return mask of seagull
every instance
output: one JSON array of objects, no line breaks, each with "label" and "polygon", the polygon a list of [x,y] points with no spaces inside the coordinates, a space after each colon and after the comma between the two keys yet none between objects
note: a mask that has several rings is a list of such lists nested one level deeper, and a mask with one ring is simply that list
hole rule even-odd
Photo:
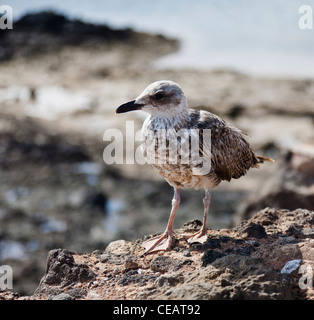
[{"label": "seagull", "polygon": [[[218,116],[208,111],[189,109],[186,97],[178,84],[169,80],[161,80],[152,83],[135,99],[119,106],[116,111],[117,114],[138,110],[144,111],[149,114],[142,126],[142,150],[145,158],[153,167],[174,189],[174,195],[172,201],[172,206],[167,226],[165,232],[144,242],[145,254],[149,254],[161,251],[167,251],[172,248],[174,236],[173,227],[174,219],[180,203],[180,195],[179,190],[184,188],[205,189],[203,223],[201,228],[198,232],[185,236],[190,244],[195,242],[204,243],[207,239],[207,218],[211,200],[211,190],[223,180],[237,179],[245,175],[250,168],[257,168],[265,161],[275,162],[273,159],[256,155],[244,137],[245,133],[238,129],[229,125]],[[181,152],[176,152],[176,157],[169,156],[173,149],[173,140],[182,147],[184,143],[192,141],[194,137],[198,139],[199,155],[203,162],[191,160],[192,151],[192,143],[188,144],[188,148],[179,148]],[[188,154],[189,161],[181,161],[185,154],[182,149]],[[161,136],[165,137],[165,143],[162,142]],[[163,161],[157,161],[163,155]],[[209,170],[199,170],[204,168],[205,166]],[[179,132],[184,134],[175,135]],[[210,134],[205,135],[205,131]],[[160,151],[159,146],[163,146]]]}]

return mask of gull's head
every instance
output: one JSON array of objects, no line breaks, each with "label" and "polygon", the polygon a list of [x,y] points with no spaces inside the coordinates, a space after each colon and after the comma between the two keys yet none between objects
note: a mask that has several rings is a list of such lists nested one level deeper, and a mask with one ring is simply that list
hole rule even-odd
[{"label": "gull's head", "polygon": [[175,115],[181,112],[186,112],[188,108],[187,102],[184,94],[181,88],[177,83],[167,80],[160,80],[162,81],[157,81],[151,84],[135,99],[131,101],[124,104],[117,108],[116,113],[124,113],[130,111],[137,110],[141,110],[145,111],[153,116],[158,116],[165,117]]}]

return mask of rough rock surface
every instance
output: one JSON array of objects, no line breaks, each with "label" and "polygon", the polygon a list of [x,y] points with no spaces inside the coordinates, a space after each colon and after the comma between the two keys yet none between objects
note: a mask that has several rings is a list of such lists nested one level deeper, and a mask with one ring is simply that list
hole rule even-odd
[{"label": "rough rock surface", "polygon": [[280,158],[273,176],[263,185],[259,189],[252,193],[248,199],[241,204],[237,213],[233,218],[235,226],[242,220],[250,218],[257,211],[268,206],[276,208],[283,208],[291,210],[302,208],[310,210],[314,208],[314,142],[311,143],[297,143],[292,147],[286,151],[284,156]]},{"label": "rough rock surface", "polygon": [[[284,166],[281,161],[281,153],[298,143],[314,144],[314,79],[258,77],[226,69],[214,70],[168,69],[158,68],[159,58],[178,50],[179,42],[160,35],[152,35],[128,30],[112,30],[105,26],[95,26],[50,13],[28,14],[14,24],[14,30],[2,30],[0,34],[0,72],[1,76],[0,101],[0,265],[11,265],[14,271],[13,288],[22,296],[31,296],[45,271],[45,261],[49,251],[58,248],[66,248],[73,253],[74,264],[87,265],[96,275],[96,280],[83,281],[60,289],[61,294],[45,294],[54,299],[66,299],[84,297],[77,288],[91,282],[100,281],[99,287],[103,287],[102,278],[89,264],[89,254],[85,258],[73,252],[91,252],[97,248],[103,250],[112,240],[123,239],[130,241],[164,228],[167,222],[173,190],[149,165],[107,165],[101,157],[108,142],[103,141],[104,132],[113,128],[120,129],[126,137],[126,119],[135,120],[135,132],[142,127],[143,116],[140,112],[121,117],[115,115],[115,107],[134,97],[151,82],[160,79],[169,79],[181,84],[192,108],[203,109],[216,113],[232,125],[248,133],[248,140],[258,154],[274,158],[277,162],[265,164],[260,170],[250,170],[246,176],[231,183],[223,183],[214,190],[208,225],[214,229],[229,228],[231,220],[251,193],[259,205],[250,206],[248,215],[238,220],[249,219],[253,214],[266,207],[294,210],[298,208],[313,210],[313,160],[307,152],[293,150],[292,165]],[[178,242],[177,251],[146,258],[148,269],[142,269],[143,258],[138,258],[139,248],[122,261],[106,250],[98,267],[110,266],[118,271],[125,263],[128,270],[121,280],[118,273],[115,277],[125,283],[132,280],[136,290],[136,279],[146,284],[150,271],[157,279],[170,262],[157,260],[150,266],[151,259],[164,255],[176,261],[176,265],[164,272],[165,277],[179,271],[187,278],[186,272],[209,267],[208,262],[227,253],[215,244],[226,245],[219,236],[231,236],[224,231],[212,231],[210,244],[200,251],[191,251],[183,240]],[[190,218],[201,218],[203,210],[202,192],[190,190],[182,192],[182,203],[175,222],[179,227]],[[235,235],[235,240],[249,236],[262,245],[268,241],[257,221]],[[114,282],[109,269],[107,284],[112,293]],[[198,262],[180,266],[182,256]],[[176,277],[169,282],[182,286],[185,278]],[[96,292],[88,289],[85,298],[97,298]],[[18,296],[7,291],[3,296],[14,299]],[[121,296],[133,297],[130,291],[122,292]],[[303,232],[310,238],[312,231],[310,227]],[[127,290],[131,284],[122,287]],[[55,289],[60,285],[50,286]]]},{"label": "rough rock surface", "polygon": [[246,299],[314,299],[313,280],[309,277],[301,282],[309,284],[307,289],[300,288],[299,284],[302,273],[298,273],[304,265],[314,271],[314,211],[299,209],[294,211],[265,208],[233,229],[210,230],[206,244],[194,244],[189,246],[181,234],[200,228],[198,220],[190,221],[176,231],[176,242],[172,251],[143,256],[142,240],[131,242],[120,240],[111,242],[105,250],[82,254],[63,249],[50,250],[47,260],[47,269],[34,295],[22,297],[15,293],[9,292],[0,292],[0,299],[50,299],[63,300],[84,299],[88,300],[101,299]]}]

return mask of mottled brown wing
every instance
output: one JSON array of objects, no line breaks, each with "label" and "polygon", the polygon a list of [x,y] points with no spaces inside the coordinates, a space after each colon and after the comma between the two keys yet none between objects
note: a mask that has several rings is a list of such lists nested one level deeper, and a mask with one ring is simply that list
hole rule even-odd
[{"label": "mottled brown wing", "polygon": [[247,141],[243,137],[241,133],[230,127],[226,126],[212,136],[211,157],[212,169],[220,179],[230,181],[232,178],[237,179],[246,174],[249,169],[257,162],[256,158]]},{"label": "mottled brown wing", "polygon": [[[201,130],[204,129],[211,129],[211,150],[210,154],[207,150],[202,150],[202,156],[211,161],[211,171],[215,173],[221,180],[226,180],[230,181],[233,178],[237,179],[246,174],[247,170],[258,162],[248,143],[242,135],[240,130],[228,126],[224,120],[213,114],[202,110],[199,111],[194,110],[190,112],[191,125],[200,129],[200,135],[202,135]],[[205,144],[200,136],[201,145],[201,150]]]}]

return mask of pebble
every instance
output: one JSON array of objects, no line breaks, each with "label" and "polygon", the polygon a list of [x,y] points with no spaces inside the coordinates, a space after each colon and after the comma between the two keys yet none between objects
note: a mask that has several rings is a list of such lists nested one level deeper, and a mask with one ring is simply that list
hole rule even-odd
[{"label": "pebble", "polygon": [[60,293],[62,294],[59,294],[51,298],[53,299],[50,300],[73,300],[73,299],[69,294],[65,293]]},{"label": "pebble", "polygon": [[300,259],[294,259],[296,260],[292,260],[288,261],[282,269],[281,272],[283,274],[289,274],[293,272],[294,271],[299,268],[301,261]]},{"label": "pebble", "polygon": [[186,257],[190,257],[191,255],[190,251],[184,251],[183,255]]}]

